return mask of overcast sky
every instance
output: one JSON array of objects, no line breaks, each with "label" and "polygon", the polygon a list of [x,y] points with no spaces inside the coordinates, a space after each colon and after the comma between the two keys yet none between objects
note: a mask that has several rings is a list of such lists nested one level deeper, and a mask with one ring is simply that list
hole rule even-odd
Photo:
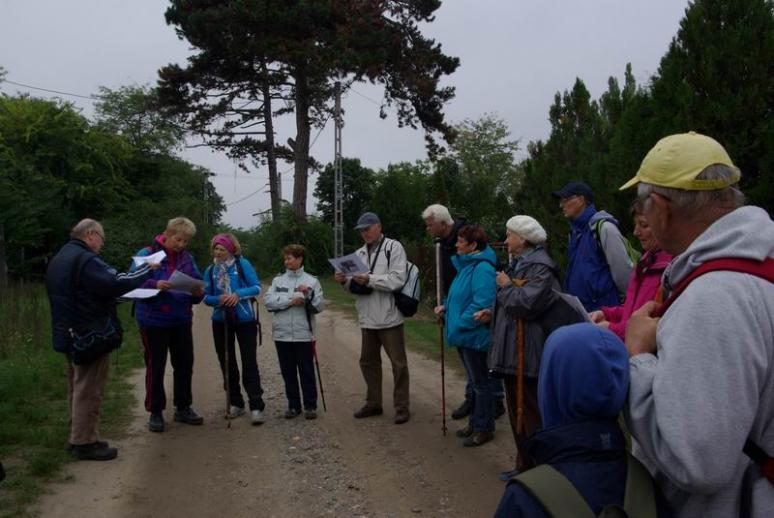
[{"label": "overcast sky", "polygon": [[[423,30],[442,44],[445,53],[461,58],[461,66],[445,82],[456,87],[456,97],[446,108],[447,119],[452,122],[478,118],[485,113],[495,113],[508,122],[513,139],[520,139],[523,149],[528,141],[547,138],[550,128],[546,117],[556,91],[571,88],[576,76],[582,79],[595,99],[606,90],[609,75],[622,79],[625,64],[630,61],[639,84],[647,83],[677,30],[688,0],[444,0],[434,22]],[[189,54],[188,43],[178,40],[172,27],[166,26],[163,15],[168,3],[164,0],[0,0],[0,65],[8,71],[7,80],[36,87],[88,96],[97,92],[99,86],[115,87],[155,83],[158,69],[168,63],[183,63]],[[392,163],[426,158],[422,133],[406,128],[398,128],[394,116],[382,121],[378,116],[379,88],[364,84],[355,86],[342,102],[346,113],[343,135],[343,155],[358,158],[367,166],[378,170]],[[183,158],[216,172],[214,183],[228,206],[224,221],[235,226],[252,227],[257,221],[253,214],[269,208],[266,168],[245,174],[224,156],[201,148],[183,151]],[[312,153],[322,164],[333,160],[333,129],[331,121],[323,131],[312,130]],[[24,91],[40,97],[58,97],[73,102],[87,116],[93,115],[91,100],[26,88],[7,83],[0,84],[0,91],[11,95]],[[283,198],[292,198],[292,171],[283,175]],[[296,132],[289,122],[278,125],[280,143]],[[308,211],[315,212],[315,201],[311,197],[316,177],[310,176]],[[289,171],[291,166],[280,163],[280,171]]]}]

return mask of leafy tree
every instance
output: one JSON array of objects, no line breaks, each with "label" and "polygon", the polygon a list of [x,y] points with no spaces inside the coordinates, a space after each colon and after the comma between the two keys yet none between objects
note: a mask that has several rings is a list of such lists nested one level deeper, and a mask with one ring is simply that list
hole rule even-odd
[{"label": "leafy tree", "polygon": [[[306,217],[307,186],[311,127],[324,121],[330,112],[331,93],[334,80],[343,80],[346,84],[366,80],[385,85],[384,107],[396,106],[399,125],[422,126],[426,131],[430,152],[438,150],[432,134],[439,132],[445,137],[452,135],[452,129],[444,122],[442,107],[453,95],[453,88],[439,86],[440,79],[456,69],[459,60],[444,55],[439,45],[421,34],[418,24],[431,22],[440,0],[387,0],[380,2],[349,0],[275,2],[267,0],[245,0],[237,3],[212,0],[173,0],[166,14],[167,22],[175,26],[179,36],[188,40],[199,52],[188,62],[207,65],[198,72],[217,84],[224,96],[247,84],[259,91],[261,80],[280,87],[282,97],[290,101],[296,120],[296,136],[290,141],[295,169],[293,215],[302,220]],[[274,73],[270,78],[256,72],[264,62]]]},{"label": "leafy tree", "polygon": [[95,106],[97,127],[104,131],[123,135],[135,151],[144,154],[168,154],[181,148],[185,134],[182,127],[163,115],[158,109],[158,100],[156,94],[147,87],[133,86],[122,86],[115,90],[100,86],[99,93],[100,100]]},{"label": "leafy tree", "polygon": [[[377,174],[376,183],[371,202],[367,209],[376,213],[380,216],[385,233],[390,236],[405,242],[417,242],[423,239],[425,230],[420,216],[424,208],[433,201],[429,198],[431,177],[430,164],[425,161],[418,161],[414,163],[404,162],[388,165],[387,170],[382,170]],[[360,236],[352,232],[354,242],[362,244]]]},{"label": "leafy tree", "polygon": [[742,185],[752,201],[765,207],[771,212],[774,207],[774,184],[766,178],[774,167],[774,123],[772,119],[772,103],[774,95],[774,4],[769,0],[695,0],[686,10],[678,31],[661,63],[653,83],[652,94],[658,123],[664,135],[692,130],[712,136],[724,146],[743,174]]},{"label": "leafy tree", "polygon": [[[343,223],[345,229],[353,229],[359,216],[368,209],[372,200],[376,179],[374,171],[362,165],[359,159],[353,158],[342,158]],[[314,192],[314,196],[318,199],[317,208],[323,221],[330,225],[334,225],[334,211],[335,207],[334,190],[334,179],[335,173],[334,164],[330,163],[319,173]]]},{"label": "leafy tree", "polygon": [[456,137],[450,148],[446,158],[449,162],[438,164],[436,181],[442,180],[447,190],[450,208],[453,212],[463,215],[481,225],[491,233],[497,229],[500,233],[506,219],[513,215],[515,197],[521,188],[522,175],[516,164],[515,153],[518,149],[518,142],[510,139],[510,132],[505,121],[493,114],[486,114],[476,120],[466,120],[455,126]]}]

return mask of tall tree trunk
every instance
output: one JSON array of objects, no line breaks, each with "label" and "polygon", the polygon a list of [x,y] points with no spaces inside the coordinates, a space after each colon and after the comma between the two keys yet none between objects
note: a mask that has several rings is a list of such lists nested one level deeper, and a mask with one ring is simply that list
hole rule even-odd
[{"label": "tall tree trunk", "polygon": [[309,156],[310,136],[309,105],[309,93],[306,75],[302,67],[296,69],[295,78],[295,103],[296,127],[297,131],[294,148],[295,169],[293,197],[293,213],[298,221],[306,221],[307,217],[306,211],[307,191]]},{"label": "tall tree trunk", "polygon": [[263,112],[266,135],[267,153],[267,157],[269,173],[270,195],[272,221],[276,222],[280,220],[281,214],[280,185],[277,170],[277,164],[275,152],[275,145],[272,114],[271,91],[267,66],[265,60],[261,60],[261,70],[262,74],[261,83],[261,87],[263,98]]}]

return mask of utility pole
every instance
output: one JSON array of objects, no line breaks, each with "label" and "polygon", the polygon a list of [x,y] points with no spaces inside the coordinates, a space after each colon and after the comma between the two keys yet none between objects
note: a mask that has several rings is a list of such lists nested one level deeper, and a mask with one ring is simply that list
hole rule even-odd
[{"label": "utility pole", "polygon": [[334,86],[335,96],[334,118],[335,124],[335,133],[334,178],[334,253],[335,257],[339,257],[343,255],[343,193],[342,167],[342,131],[343,123],[341,115],[341,84],[337,81]]}]

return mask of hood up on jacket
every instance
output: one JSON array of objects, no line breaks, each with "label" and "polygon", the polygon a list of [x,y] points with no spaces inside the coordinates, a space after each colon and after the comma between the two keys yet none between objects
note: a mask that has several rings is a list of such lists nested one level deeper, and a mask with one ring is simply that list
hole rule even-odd
[{"label": "hood up on jacket", "polygon": [[624,406],[629,385],[629,359],[625,345],[614,333],[589,323],[581,323],[562,327],[551,334],[546,342],[539,374],[538,397],[543,425],[545,429],[591,419],[614,419]]}]

